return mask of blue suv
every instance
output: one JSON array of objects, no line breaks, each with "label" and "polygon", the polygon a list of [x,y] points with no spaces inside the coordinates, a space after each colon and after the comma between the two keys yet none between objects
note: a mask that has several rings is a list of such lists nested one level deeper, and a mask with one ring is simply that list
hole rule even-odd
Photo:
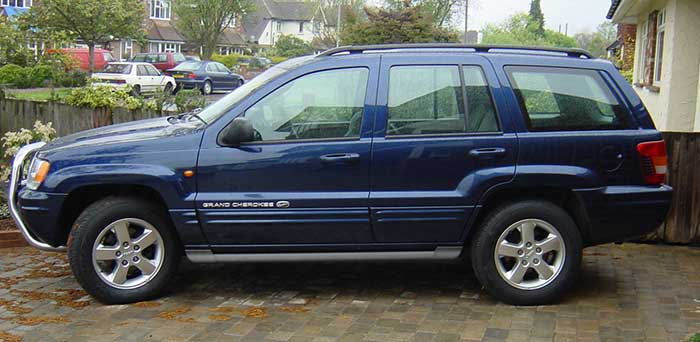
[{"label": "blue suv", "polygon": [[489,293],[507,303],[530,306],[554,301],[576,281],[584,247],[635,237],[655,229],[665,219],[672,191],[664,182],[667,164],[665,144],[638,96],[610,62],[591,57],[586,51],[497,46],[428,45],[387,45],[336,48],[314,56],[296,58],[273,67],[202,111],[105,127],[23,147],[13,162],[9,200],[12,214],[31,245],[46,250],[67,250],[74,277],[92,296],[105,303],[126,303],[154,298],[167,286],[183,255],[193,263],[295,261],[440,260],[469,259],[477,277]]}]

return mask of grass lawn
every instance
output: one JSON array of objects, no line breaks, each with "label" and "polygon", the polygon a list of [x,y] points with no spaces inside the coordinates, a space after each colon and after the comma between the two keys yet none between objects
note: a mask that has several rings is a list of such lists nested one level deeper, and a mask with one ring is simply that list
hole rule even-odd
[{"label": "grass lawn", "polygon": [[[52,90],[47,88],[39,88],[35,89],[8,90],[6,94],[9,98],[38,101],[46,101],[51,99],[52,95]],[[53,90],[54,98],[62,99],[68,95],[71,92],[72,88],[57,88]]]}]

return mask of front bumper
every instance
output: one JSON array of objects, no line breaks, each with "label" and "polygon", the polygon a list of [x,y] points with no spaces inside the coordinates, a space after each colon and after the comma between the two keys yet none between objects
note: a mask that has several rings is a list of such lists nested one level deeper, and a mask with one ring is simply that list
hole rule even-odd
[{"label": "front bumper", "polygon": [[658,186],[613,186],[591,189],[578,189],[573,191],[583,206],[583,215],[588,224],[584,232],[588,245],[593,245],[624,240],[644,235],[651,232],[660,226],[665,220],[670,207],[673,189],[665,184]]},{"label": "front bumper", "polygon": [[[65,251],[67,247],[63,246],[55,247],[50,245],[37,236],[35,232],[31,231],[29,227],[46,221],[46,218],[55,220],[54,216],[60,208],[50,208],[28,205],[22,206],[21,212],[18,200],[21,191],[23,201],[30,203],[33,201],[50,202],[54,201],[48,201],[41,196],[50,196],[47,194],[29,191],[28,189],[21,189],[23,184],[23,165],[27,158],[35,151],[45,145],[44,141],[23,146],[17,153],[13,161],[10,179],[10,187],[8,193],[8,205],[12,216],[24,237],[30,245],[41,250],[50,251]],[[27,221],[23,215],[33,218]],[[38,196],[38,198],[31,198]]]}]

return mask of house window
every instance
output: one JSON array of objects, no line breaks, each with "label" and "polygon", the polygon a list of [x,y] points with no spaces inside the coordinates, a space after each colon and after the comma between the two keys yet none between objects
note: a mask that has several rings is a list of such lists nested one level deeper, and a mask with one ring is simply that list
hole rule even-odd
[{"label": "house window", "polygon": [[277,22],[277,32],[281,32],[282,30],[282,22]]},{"label": "house window", "polygon": [[149,52],[153,53],[164,52],[171,52],[176,53],[181,51],[181,43],[156,42],[151,42],[149,46]]},{"label": "house window", "polygon": [[14,7],[27,8],[31,7],[32,3],[32,0],[0,0],[0,6],[4,7],[7,6]]},{"label": "house window", "polygon": [[299,22],[299,32],[300,34],[304,32],[304,22]]},{"label": "house window", "polygon": [[169,0],[150,0],[150,17],[154,19],[162,19],[169,20],[171,15],[171,8]]},{"label": "house window", "polygon": [[648,21],[642,23],[641,28],[639,32],[640,38],[638,65],[636,79],[637,77],[637,83],[644,83],[644,77],[646,69],[646,63],[648,39],[647,35],[648,29]]},{"label": "house window", "polygon": [[129,59],[134,56],[133,55],[133,41],[131,40],[124,40],[120,43],[122,44],[121,48],[122,54],[121,58],[124,59]]},{"label": "house window", "polygon": [[657,24],[656,47],[656,56],[654,68],[654,79],[657,83],[662,80],[662,73],[663,52],[665,36],[665,10],[663,10],[658,13],[656,24]]}]

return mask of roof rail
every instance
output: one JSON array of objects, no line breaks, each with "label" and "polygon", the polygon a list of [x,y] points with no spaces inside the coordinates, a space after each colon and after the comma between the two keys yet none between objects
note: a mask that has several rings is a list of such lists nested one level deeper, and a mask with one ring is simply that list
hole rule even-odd
[{"label": "roof rail", "polygon": [[474,52],[485,53],[492,52],[492,50],[499,50],[496,52],[503,52],[508,49],[512,52],[538,52],[566,54],[568,57],[594,59],[595,57],[585,50],[576,48],[533,47],[525,46],[503,45],[474,45],[446,43],[421,43],[415,44],[395,44],[373,45],[342,46],[324,51],[316,56],[330,56],[342,53],[354,54],[372,51],[412,49],[468,49]]}]

